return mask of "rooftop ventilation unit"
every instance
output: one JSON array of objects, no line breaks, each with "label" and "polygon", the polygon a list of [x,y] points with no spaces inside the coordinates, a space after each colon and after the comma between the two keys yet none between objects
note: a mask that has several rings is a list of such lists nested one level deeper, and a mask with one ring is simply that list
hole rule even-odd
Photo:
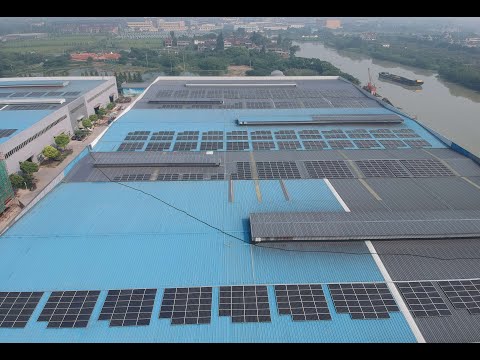
[{"label": "rooftop ventilation unit", "polygon": [[254,213],[250,214],[251,237],[253,242],[338,241],[390,240],[405,239],[439,239],[476,238],[480,237],[480,211],[466,210],[438,210],[434,211],[382,212],[355,212],[335,213],[331,212],[291,213]]},{"label": "rooftop ventilation unit", "polygon": [[14,88],[35,87],[64,87],[68,85],[70,81],[47,80],[31,80],[29,81],[0,81],[0,88]]},{"label": "rooftop ventilation unit", "polygon": [[238,82],[240,83],[187,83],[186,82],[185,87],[295,87],[298,85],[295,83],[276,83],[278,84],[272,83],[242,83]]},{"label": "rooftop ventilation unit", "polygon": [[95,158],[94,167],[99,167],[103,168],[110,167],[144,167],[221,167],[221,157],[215,153],[211,155],[202,153],[194,154],[189,153],[185,154],[181,153],[143,153],[145,152],[137,153],[108,153],[95,152],[94,155]]},{"label": "rooftop ventilation unit", "polygon": [[280,118],[271,117],[262,119],[247,119],[241,118],[237,119],[237,123],[242,126],[289,125],[314,125],[345,124],[359,124],[363,125],[376,124],[396,124],[404,122],[400,116],[392,114],[345,114],[329,114],[327,115],[312,115],[310,119]]},{"label": "rooftop ventilation unit", "polygon": [[149,100],[148,103],[151,104],[172,104],[185,105],[202,104],[221,105],[225,102],[224,101],[220,99],[213,99],[206,100],[202,99],[188,100],[182,100],[166,99],[164,100]]},{"label": "rooftop ventilation unit", "polygon": [[0,104],[7,105],[23,105],[44,104],[63,104],[66,100],[63,98],[34,98],[12,99],[8,99],[0,98]]}]

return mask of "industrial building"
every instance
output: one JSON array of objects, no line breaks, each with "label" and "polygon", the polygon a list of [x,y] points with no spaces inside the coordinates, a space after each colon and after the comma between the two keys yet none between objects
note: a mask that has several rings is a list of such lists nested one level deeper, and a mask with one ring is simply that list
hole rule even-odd
[{"label": "industrial building", "polygon": [[27,160],[37,162],[43,148],[54,142],[54,137],[62,133],[72,134],[78,127],[81,120],[93,114],[100,108],[117,99],[118,95],[115,77],[32,77],[28,78],[2,78],[0,82],[0,153],[4,156],[8,173],[19,171],[19,162]]},{"label": "industrial building", "polygon": [[279,74],[269,77],[159,77],[57,179],[58,185],[18,218],[0,237],[0,341],[10,342],[479,342],[480,334],[480,159],[340,77],[286,77]]}]

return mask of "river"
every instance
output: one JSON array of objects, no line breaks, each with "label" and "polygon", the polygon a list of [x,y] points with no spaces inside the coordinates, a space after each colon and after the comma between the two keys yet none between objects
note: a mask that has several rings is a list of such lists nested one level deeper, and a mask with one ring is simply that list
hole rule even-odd
[{"label": "river", "polygon": [[[295,55],[301,57],[318,58],[331,63],[343,71],[352,75],[359,79],[363,87],[368,81],[368,68],[370,68],[372,79],[377,88],[377,92],[382,96],[388,98],[394,105],[410,115],[417,117],[418,121],[431,128],[480,157],[480,93],[452,83],[447,82],[438,78],[436,73],[428,70],[415,68],[386,61],[373,59],[362,54],[338,50],[327,47],[320,43],[314,43],[294,43],[302,49]],[[425,82],[421,89],[417,89],[379,79],[377,73],[385,71],[413,79],[421,79]]]}]

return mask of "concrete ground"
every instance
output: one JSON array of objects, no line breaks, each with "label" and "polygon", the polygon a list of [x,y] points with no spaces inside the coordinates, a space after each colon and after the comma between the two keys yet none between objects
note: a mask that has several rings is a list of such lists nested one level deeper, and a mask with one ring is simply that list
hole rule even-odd
[{"label": "concrete ground", "polygon": [[68,164],[89,144],[103,131],[105,130],[106,126],[104,125],[99,125],[94,128],[91,134],[82,141],[73,140],[68,144],[67,148],[74,151],[56,167],[40,167],[39,171],[34,174],[37,181],[36,183],[37,187],[35,190],[31,191],[24,189],[19,189],[17,193],[17,199],[25,206],[29,204],[57,175],[61,173]]}]

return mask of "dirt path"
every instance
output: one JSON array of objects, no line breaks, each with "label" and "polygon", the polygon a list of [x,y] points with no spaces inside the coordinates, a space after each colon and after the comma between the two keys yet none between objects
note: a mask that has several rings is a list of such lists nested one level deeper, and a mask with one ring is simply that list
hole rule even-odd
[{"label": "dirt path", "polygon": [[252,68],[248,66],[244,65],[240,65],[236,66],[237,65],[231,65],[233,66],[228,66],[228,74],[227,72],[226,76],[246,76],[246,71],[251,70],[252,70]]}]

